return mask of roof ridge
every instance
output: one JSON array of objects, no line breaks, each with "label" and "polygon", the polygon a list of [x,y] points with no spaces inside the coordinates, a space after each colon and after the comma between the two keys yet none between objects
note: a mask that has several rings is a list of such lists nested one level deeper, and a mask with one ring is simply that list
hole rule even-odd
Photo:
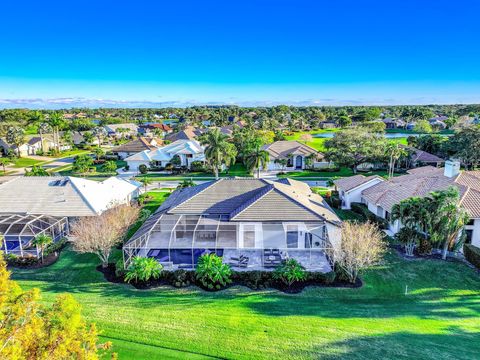
[{"label": "roof ridge", "polygon": [[189,202],[191,200],[211,187],[212,185],[217,184],[225,179],[221,178],[219,179],[213,180],[210,184],[203,189],[196,193],[195,194],[184,201],[180,203],[173,207],[169,208],[169,212],[170,211],[178,207],[179,206]]},{"label": "roof ridge", "polygon": [[[84,195],[76,185],[74,181],[72,181],[72,177],[74,179],[80,179],[78,178],[73,177],[69,176],[66,176],[67,179],[74,189],[80,196],[91,210],[92,210],[94,214],[98,214],[98,213],[90,202]],[[80,180],[85,180],[89,181],[86,179],[82,179]]]}]

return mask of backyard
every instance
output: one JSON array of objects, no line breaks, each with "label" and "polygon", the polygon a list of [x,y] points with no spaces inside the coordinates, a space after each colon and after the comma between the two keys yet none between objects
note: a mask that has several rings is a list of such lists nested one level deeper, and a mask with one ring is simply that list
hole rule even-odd
[{"label": "backyard", "polygon": [[480,322],[480,284],[478,274],[463,264],[433,260],[407,261],[392,253],[388,255],[384,264],[371,270],[363,277],[365,285],[360,289],[309,288],[299,295],[287,295],[273,290],[253,291],[236,286],[218,293],[208,293],[196,288],[176,289],[167,287],[146,291],[136,290],[131,286],[108,283],[95,268],[98,262],[94,255],[80,255],[65,250],[59,261],[50,267],[38,270],[14,270],[13,277],[25,288],[37,287],[42,290],[44,300],[50,302],[56,294],[65,292],[72,293],[82,305],[84,314],[89,321],[94,321],[102,331],[102,341],[112,341],[121,359],[135,359],[140,351],[143,358],[155,359],[216,357],[225,358],[325,358],[370,359],[374,358],[471,359],[477,357],[480,350]]}]

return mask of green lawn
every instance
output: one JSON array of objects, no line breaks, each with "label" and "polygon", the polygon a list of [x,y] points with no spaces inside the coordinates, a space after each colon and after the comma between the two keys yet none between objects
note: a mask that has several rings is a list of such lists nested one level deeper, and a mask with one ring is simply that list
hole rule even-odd
[{"label": "green lawn", "polygon": [[[139,174],[136,178],[147,177],[154,181],[164,181],[168,180],[173,181],[188,179],[193,178],[197,180],[211,180],[215,178],[213,173],[205,172],[189,172],[184,174],[178,175],[167,174],[151,172],[144,175]],[[250,177],[252,176],[248,171],[242,163],[238,163],[233,165],[232,165],[228,171],[221,172],[219,175],[221,177],[232,177],[236,176],[241,177]]]},{"label": "green lawn", "polygon": [[[86,178],[91,178],[96,180],[109,177],[117,175],[114,173],[106,173],[101,171],[103,164],[92,165],[96,170],[87,174]],[[71,164],[63,166],[57,168],[51,169],[50,172],[59,172],[63,176],[82,176],[72,171],[72,165]],[[124,168],[127,164],[124,160],[116,160],[117,170]]]},{"label": "green lawn", "polygon": [[[346,177],[355,175],[351,169],[347,168],[342,168],[338,171],[315,171],[307,170],[303,171],[289,172],[283,175],[278,175],[279,178],[283,177],[296,178],[320,178],[324,179],[329,178]],[[376,170],[375,171],[363,172],[357,172],[357,174],[361,174],[366,176],[377,175],[384,177],[388,175],[386,170]]]},{"label": "green lawn", "polygon": [[[462,264],[432,260],[407,261],[390,252],[384,264],[369,271],[364,277],[365,285],[358,289],[310,288],[299,295],[287,295],[273,290],[251,291],[241,287],[234,287],[218,293],[207,293],[196,288],[178,289],[166,287],[148,291],[136,290],[130,286],[107,283],[95,269],[98,261],[94,255],[80,255],[64,250],[59,261],[50,267],[38,270],[13,270],[13,277],[26,289],[38,286],[43,292],[43,299],[50,303],[57,294],[69,291],[81,304],[87,321],[95,321],[102,333],[102,340],[111,340],[121,359],[161,359],[214,357],[249,359],[295,358],[302,359],[439,359],[474,359],[480,352],[480,280],[475,271]],[[408,295],[404,294],[408,285]]]},{"label": "green lawn", "polygon": [[28,167],[31,166],[36,165],[42,162],[38,160],[24,157],[20,158],[17,158],[13,160],[13,167],[18,168]]}]

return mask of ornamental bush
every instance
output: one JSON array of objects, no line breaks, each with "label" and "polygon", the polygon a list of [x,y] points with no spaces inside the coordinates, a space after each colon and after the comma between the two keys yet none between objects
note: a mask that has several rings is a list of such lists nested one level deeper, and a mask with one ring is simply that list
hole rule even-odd
[{"label": "ornamental bush", "polygon": [[209,254],[204,254],[199,258],[198,263],[196,270],[196,277],[200,284],[207,289],[213,290],[214,289],[220,289],[231,283],[232,271],[229,265],[222,262],[222,257],[217,256],[214,252]]},{"label": "ornamental bush", "polygon": [[125,281],[129,282],[133,281],[136,282],[141,281],[146,282],[152,279],[158,279],[162,271],[163,267],[156,259],[152,258],[139,257],[134,257],[131,263],[126,272]]},{"label": "ornamental bush", "polygon": [[291,259],[284,260],[275,270],[273,275],[274,279],[279,280],[289,287],[293,285],[293,283],[302,281],[306,280],[306,273],[305,269],[296,259],[290,258]]},{"label": "ornamental bush", "polygon": [[142,164],[138,166],[138,169],[141,174],[146,174],[148,171],[148,167],[144,164]]},{"label": "ornamental bush", "polygon": [[480,248],[475,246],[471,244],[464,244],[464,255],[467,260],[468,261],[477,268],[480,269]]}]

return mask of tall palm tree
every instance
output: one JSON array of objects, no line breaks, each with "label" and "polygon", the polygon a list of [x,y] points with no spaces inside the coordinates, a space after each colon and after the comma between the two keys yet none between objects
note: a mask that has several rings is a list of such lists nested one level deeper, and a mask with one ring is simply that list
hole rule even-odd
[{"label": "tall palm tree", "polygon": [[393,177],[394,172],[395,168],[395,164],[400,158],[405,157],[408,155],[408,151],[397,143],[389,143],[386,148],[386,154],[389,158],[389,167],[388,176],[389,178]]},{"label": "tall palm tree", "polygon": [[51,114],[50,115],[47,123],[49,124],[53,131],[53,137],[55,149],[58,153],[60,151],[59,142],[60,142],[59,135],[60,128],[65,124],[65,121],[62,113],[58,112],[55,112]]},{"label": "tall palm tree", "polygon": [[40,248],[41,260],[42,264],[44,260],[44,253],[45,247],[53,242],[53,239],[49,236],[45,234],[39,234],[41,235],[37,235],[33,241],[33,244]]},{"label": "tall palm tree", "polygon": [[6,165],[10,164],[11,163],[13,162],[8,158],[6,157],[0,157],[0,166],[4,167],[3,168],[4,175],[6,175]]},{"label": "tall palm tree", "polygon": [[223,134],[218,128],[215,128],[203,135],[200,139],[201,144],[206,146],[205,152],[205,156],[209,165],[212,167],[216,179],[218,179],[219,169],[224,165],[227,167],[234,163],[237,153],[235,146],[228,142],[228,136]]},{"label": "tall palm tree", "polygon": [[265,168],[269,160],[269,153],[265,150],[261,149],[260,143],[257,143],[257,146],[246,156],[245,160],[245,164],[248,170],[252,172],[257,171],[257,178],[260,178],[260,168]]}]

